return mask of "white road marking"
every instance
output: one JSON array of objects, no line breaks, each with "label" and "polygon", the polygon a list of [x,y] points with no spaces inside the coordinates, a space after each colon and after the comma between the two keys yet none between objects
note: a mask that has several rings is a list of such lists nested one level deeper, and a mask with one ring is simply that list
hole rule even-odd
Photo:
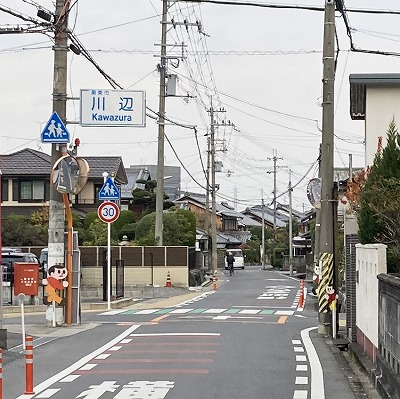
[{"label": "white road marking", "polygon": [[305,362],[307,361],[307,357],[304,355],[296,355],[296,362]]},{"label": "white road marking", "polygon": [[[84,365],[100,354],[112,347],[117,343],[141,326],[139,325],[133,325],[126,330],[118,336],[101,347],[97,349],[91,353],[83,357],[73,364],[55,375],[46,380],[34,387],[34,391],[35,391],[37,396],[38,395],[51,386],[72,373],[77,370]],[[36,395],[28,395],[24,394],[15,399],[31,399]]]},{"label": "white road marking", "polygon": [[80,377],[80,375],[71,375],[73,374],[69,375],[59,381],[60,382],[66,383],[75,381],[76,379]]},{"label": "white road marking", "polygon": [[294,347],[294,351],[297,352],[304,352],[304,348],[302,347]]},{"label": "white road marking", "polygon": [[156,313],[154,312],[161,310],[159,309],[142,309],[144,310],[140,310],[134,313],[136,315],[144,315],[151,314]]},{"label": "white road marking", "polygon": [[279,310],[281,311],[276,311],[275,314],[278,315],[287,315],[287,316],[295,314],[294,313],[294,311],[287,311]]},{"label": "white road marking", "polygon": [[294,392],[293,399],[307,399],[308,393],[308,391],[306,390],[295,390]]},{"label": "white road marking", "polygon": [[108,349],[110,351],[117,351],[123,347],[121,346],[115,345],[117,346],[114,346]]},{"label": "white road marking", "polygon": [[213,320],[226,320],[230,318],[230,316],[217,316],[213,317]]},{"label": "white road marking", "polygon": [[128,338],[126,339],[124,339],[119,342],[122,344],[128,344],[133,340]]},{"label": "white road marking", "polygon": [[41,399],[45,399],[49,398],[55,394],[59,391],[61,390],[59,389],[47,389],[47,390],[36,396],[36,398]]},{"label": "white road marking", "polygon": [[84,371],[90,370],[97,366],[97,364],[93,363],[88,363],[84,365],[78,369]]},{"label": "white road marking", "polygon": [[315,329],[318,327],[311,327],[301,331],[301,335],[308,357],[310,365],[311,377],[311,399],[325,399],[324,379],[322,367],[317,353],[309,335],[310,331]]},{"label": "white road marking", "polygon": [[295,382],[296,385],[307,385],[308,383],[308,377],[298,377],[297,375]]},{"label": "white road marking", "polygon": [[101,354],[94,359],[98,360],[103,360],[109,357],[111,355],[108,353],[105,353]]},{"label": "white road marking", "polygon": [[301,340],[292,340],[292,344],[295,345],[301,345],[302,344]]},{"label": "white road marking", "polygon": [[306,364],[298,364],[296,367],[296,371],[308,371],[308,365]]},{"label": "white road marking", "polygon": [[174,310],[169,312],[169,314],[184,314],[189,312],[193,310],[194,309],[176,309]]},{"label": "white road marking", "polygon": [[228,309],[209,309],[205,311],[204,310],[203,314],[206,313],[222,313]]},{"label": "white road marking", "polygon": [[257,314],[261,311],[258,309],[244,309],[239,312],[241,314]]},{"label": "white road marking", "polygon": [[218,333],[148,333],[138,334],[134,333],[136,334],[130,334],[131,337],[141,337],[160,336],[219,336],[222,334]]},{"label": "white road marking", "polygon": [[125,309],[121,310],[117,310],[109,311],[98,314],[99,315],[108,315],[106,316],[112,315],[116,315],[122,313],[126,311]]}]

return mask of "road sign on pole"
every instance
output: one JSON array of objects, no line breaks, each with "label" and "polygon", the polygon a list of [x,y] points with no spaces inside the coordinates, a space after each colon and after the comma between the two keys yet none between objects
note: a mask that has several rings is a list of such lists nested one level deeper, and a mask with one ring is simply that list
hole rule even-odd
[{"label": "road sign on pole", "polygon": [[44,143],[68,143],[70,140],[70,134],[66,127],[57,113],[58,112],[53,112],[53,113],[49,120],[45,126],[41,134],[41,141]]},{"label": "road sign on pole", "polygon": [[101,203],[98,209],[98,215],[101,220],[106,223],[111,223],[118,219],[120,212],[119,208],[117,204],[113,202],[106,201],[102,203]]},{"label": "road sign on pole", "polygon": [[101,201],[111,201],[120,200],[120,193],[112,178],[108,176],[105,181],[101,189],[100,188],[98,199]]},{"label": "road sign on pole", "polygon": [[80,97],[80,125],[84,126],[127,127],[144,127],[146,124],[146,100],[144,91],[119,90],[101,89],[82,89]]}]

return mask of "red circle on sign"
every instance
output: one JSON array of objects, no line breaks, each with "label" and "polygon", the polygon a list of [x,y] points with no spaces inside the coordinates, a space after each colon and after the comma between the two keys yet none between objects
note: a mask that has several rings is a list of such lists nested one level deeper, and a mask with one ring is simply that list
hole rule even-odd
[{"label": "red circle on sign", "polygon": [[101,203],[99,207],[98,208],[98,216],[103,222],[107,223],[111,223],[115,221],[119,216],[120,212],[118,205],[116,203],[108,201],[104,201],[106,202]]}]

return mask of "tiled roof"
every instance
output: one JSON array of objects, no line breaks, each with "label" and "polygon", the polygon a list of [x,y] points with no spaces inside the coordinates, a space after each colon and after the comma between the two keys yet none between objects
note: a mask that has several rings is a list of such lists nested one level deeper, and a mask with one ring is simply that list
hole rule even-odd
[{"label": "tiled roof", "polygon": [[89,175],[89,179],[103,178],[103,172],[115,173],[115,180],[119,183],[126,184],[128,181],[124,167],[120,156],[109,157],[97,156],[85,156],[85,158],[88,163],[90,168]]},{"label": "tiled roof", "polygon": [[[49,176],[51,171],[51,156],[42,152],[32,149],[26,148],[14,153],[6,155],[0,155],[0,167],[3,177],[14,176]],[[85,158],[88,163],[90,168],[89,175],[89,179],[103,178],[103,171],[112,172],[116,174],[115,179],[118,183],[127,183],[127,179],[124,167],[122,162],[122,158],[118,156],[113,157],[87,156]]]},{"label": "tiled roof", "polygon": [[49,176],[51,169],[51,157],[45,153],[35,150],[26,148],[12,154],[4,155],[0,155],[0,167],[3,177],[19,175],[17,176]]}]

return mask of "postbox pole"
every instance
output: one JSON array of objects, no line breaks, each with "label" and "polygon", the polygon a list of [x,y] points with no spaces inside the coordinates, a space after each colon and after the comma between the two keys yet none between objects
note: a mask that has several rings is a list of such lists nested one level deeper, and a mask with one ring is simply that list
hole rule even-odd
[{"label": "postbox pole", "polygon": [[26,347],[25,330],[24,307],[24,300],[25,296],[23,293],[19,293],[18,296],[19,302],[20,300],[21,316],[21,325],[23,344],[23,348],[25,351]]}]

